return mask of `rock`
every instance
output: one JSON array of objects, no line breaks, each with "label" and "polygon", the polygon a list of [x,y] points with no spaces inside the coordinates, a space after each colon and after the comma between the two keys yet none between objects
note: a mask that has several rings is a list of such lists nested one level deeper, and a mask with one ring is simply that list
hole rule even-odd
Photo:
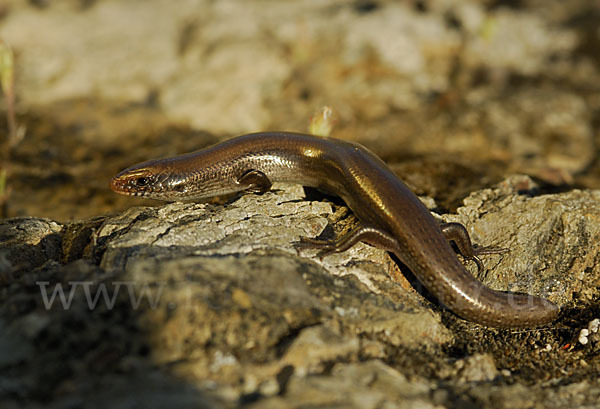
[{"label": "rock", "polygon": [[[377,407],[431,407],[453,401],[446,388],[461,388],[473,396],[490,393],[487,384],[498,379],[498,365],[507,378],[519,372],[496,351],[465,356],[455,363],[443,351],[460,345],[461,334],[452,332],[443,322],[450,322],[452,328],[477,328],[446,312],[442,314],[398,277],[397,267],[386,253],[362,243],[343,253],[321,259],[295,251],[293,244],[301,236],[315,237],[332,228],[352,224],[336,206],[328,202],[307,200],[302,187],[283,185],[263,195],[246,195],[225,205],[182,203],[133,208],[121,214],[63,225],[47,220],[28,218],[2,221],[8,273],[15,276],[24,248],[38,256],[33,270],[2,290],[1,319],[12,322],[0,340],[4,346],[3,365],[10,367],[14,376],[42,364],[43,372],[29,372],[17,385],[1,379],[7,389],[47,397],[60,407],[67,402],[56,396],[84,390],[99,400],[91,385],[113,379],[107,386],[116,400],[122,394],[121,380],[141,389],[146,383],[158,387],[149,408],[181,391],[176,407],[195,397],[210,407],[256,402],[262,407],[293,407],[298,402],[312,406]],[[564,306],[576,300],[594,300],[598,295],[598,269],[595,263],[600,192],[579,191],[550,195],[536,195],[536,185],[529,177],[515,176],[495,187],[473,193],[456,215],[445,215],[443,219],[464,222],[479,244],[511,247],[510,253],[485,257],[488,269],[481,279],[491,286],[541,294]],[[537,332],[541,346],[554,343]],[[427,373],[444,379],[444,389]],[[543,354],[558,353],[559,348],[549,348]],[[39,383],[49,377],[53,382]]]},{"label": "rock", "polygon": [[518,176],[506,180],[494,189],[485,189],[474,193],[465,199],[465,206],[458,209],[458,215],[443,218],[447,221],[457,221],[466,225],[474,242],[485,245],[510,249],[510,256],[504,255],[486,257],[486,266],[502,274],[490,274],[488,270],[479,278],[492,288],[532,293],[544,296],[561,305],[565,305],[572,300],[576,293],[590,302],[596,295],[595,285],[599,272],[594,258],[600,249],[596,243],[596,238],[600,237],[600,193],[596,191],[583,191],[577,190],[557,195],[536,195],[535,184],[527,177]]},{"label": "rock", "polygon": [[[30,334],[23,334],[16,326],[10,327],[4,322],[0,322],[0,368],[7,368],[27,360],[27,358],[32,352],[34,347],[30,342],[28,338],[33,338],[26,336]],[[26,316],[22,321],[26,321]]]},{"label": "rock", "polygon": [[50,261],[56,261],[60,258],[61,234],[62,226],[58,223],[48,219],[14,218],[3,222],[0,226],[0,241],[3,245],[4,249],[0,251],[4,260],[0,265],[2,268],[1,274],[6,274],[18,271],[28,271]]},{"label": "rock", "polygon": [[496,148],[509,150],[514,157],[516,167],[525,173],[543,178],[558,185],[572,180],[553,180],[546,174],[549,169],[561,170],[570,175],[580,172],[589,166],[593,158],[594,131],[588,119],[589,113],[587,109],[585,99],[569,92],[547,88],[534,87],[523,89],[490,101],[482,102],[481,123],[488,133]]},{"label": "rock", "polygon": [[380,361],[375,361],[348,364],[342,363],[336,364],[331,371],[331,375],[321,375],[305,377],[293,376],[288,383],[286,391],[286,399],[276,397],[264,400],[250,407],[255,408],[331,407],[358,408],[364,409],[387,408],[434,408],[435,406],[428,402],[431,391],[431,386],[422,380],[409,380],[402,374],[394,370]]},{"label": "rock", "polygon": [[329,327],[321,326],[316,326],[303,329],[287,350],[282,360],[284,365],[289,365],[293,367],[296,374],[300,376],[304,376],[308,373],[319,373],[324,371],[327,364],[335,361],[356,359],[359,351],[359,340],[356,336],[349,337],[345,337],[332,331]]},{"label": "rock", "polygon": [[[466,17],[465,21],[470,20],[467,27],[472,33],[466,46],[465,55],[465,62],[469,64],[484,65],[496,70],[510,70],[529,75],[541,72],[546,69],[548,56],[552,54],[556,55],[565,54],[571,51],[577,44],[576,34],[572,30],[559,28],[549,24],[538,16],[532,13],[518,13],[513,10],[501,8],[487,15],[470,12],[471,16],[479,14],[476,19],[469,19],[465,13],[460,13]],[[472,5],[457,8],[463,11],[476,9]]]},{"label": "rock", "polygon": [[474,382],[491,381],[498,376],[499,373],[496,367],[493,357],[488,354],[478,354],[473,356],[468,357],[464,360],[458,361],[456,366],[459,370],[459,380],[465,382]]},{"label": "rock", "polygon": [[[113,271],[121,282],[136,283],[136,294],[141,292],[146,282],[149,296],[159,302],[142,311],[140,318],[143,327],[150,335],[154,360],[162,363],[175,362],[174,371],[187,378],[205,379],[208,370],[212,379],[224,383],[251,382],[245,379],[250,367],[256,372],[251,383],[258,387],[289,365],[298,374],[322,371],[324,365],[342,359],[356,359],[360,349],[357,334],[371,334],[392,345],[417,347],[442,345],[452,338],[431,312],[416,302],[414,293],[399,296],[400,290],[391,284],[386,269],[390,262],[385,253],[366,245],[359,245],[347,252],[314,260],[298,254],[291,244],[303,236],[316,237],[327,225],[326,215],[332,216],[331,206],[324,202],[303,201],[303,190],[297,186],[281,186],[285,190],[260,196],[247,195],[226,206],[174,203],[158,208],[136,208],[105,222],[98,232],[98,242],[107,242],[100,266],[107,271]],[[284,352],[279,360],[273,361],[279,349]],[[271,363],[261,368],[256,361],[266,361]]]}]

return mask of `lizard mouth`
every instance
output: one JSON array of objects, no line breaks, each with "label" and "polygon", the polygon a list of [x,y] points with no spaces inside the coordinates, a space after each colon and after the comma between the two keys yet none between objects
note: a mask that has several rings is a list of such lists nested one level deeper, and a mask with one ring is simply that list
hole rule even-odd
[{"label": "lizard mouth", "polygon": [[110,189],[115,192],[120,194],[134,196],[139,196],[140,192],[135,190],[131,185],[126,179],[122,179],[118,177],[114,177],[110,182]]},{"label": "lizard mouth", "polygon": [[115,192],[121,194],[133,196],[146,196],[152,189],[152,184],[153,178],[149,176],[147,171],[141,170],[125,170],[114,177],[111,181],[109,187]]}]

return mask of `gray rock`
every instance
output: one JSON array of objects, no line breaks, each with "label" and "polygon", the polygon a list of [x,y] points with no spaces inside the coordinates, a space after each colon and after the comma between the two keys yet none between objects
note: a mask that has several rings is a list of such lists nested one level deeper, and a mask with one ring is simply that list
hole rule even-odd
[{"label": "gray rock", "polygon": [[[29,339],[32,337],[26,337],[30,334],[22,334],[16,327],[10,327],[4,322],[0,322],[0,368],[6,368],[26,360],[33,350],[33,346]],[[24,321],[28,318],[25,318],[21,321]]]},{"label": "gray rock", "polygon": [[[42,219],[13,219],[0,223],[11,275],[18,274],[20,256],[29,245],[39,259],[27,280],[19,280],[2,290],[2,319],[11,320],[19,332],[3,331],[1,361],[16,373],[27,372],[18,385],[1,378],[7,390],[21,390],[24,395],[52,396],[59,391],[70,399],[54,398],[55,407],[64,407],[78,400],[78,390],[95,402],[119,398],[123,382],[156,388],[146,407],[157,407],[181,391],[173,406],[184,407],[196,398],[209,407],[234,407],[241,403],[264,407],[431,407],[453,403],[458,390],[474,399],[493,402],[489,394],[506,394],[516,386],[492,387],[490,381],[514,376],[509,363],[493,352],[470,354],[456,361],[443,351],[461,344],[464,328],[478,329],[431,304],[401,279],[396,265],[386,253],[362,243],[343,253],[318,259],[313,252],[297,252],[293,245],[300,237],[339,234],[354,222],[329,202],[307,200],[301,187],[282,185],[263,195],[246,195],[225,205],[182,203],[133,208],[121,214],[63,225]],[[543,294],[564,307],[576,299],[595,300],[599,290],[593,284],[600,274],[595,263],[600,192],[576,191],[561,194],[534,196],[536,186],[528,177],[516,176],[493,188],[474,192],[456,214],[442,218],[465,223],[478,244],[510,247],[510,253],[485,257],[487,269],[481,279],[492,287]],[[539,331],[541,349],[531,349],[525,343],[518,352],[534,359],[555,350]],[[538,384],[536,403],[562,391]],[[524,404],[518,393],[507,398],[518,406]],[[97,381],[104,385],[101,393],[93,390]],[[64,292],[64,301],[56,291],[59,283]],[[51,373],[53,382],[39,385]],[[572,402],[575,396],[569,395],[563,401]],[[480,327],[481,334],[494,334]],[[41,364],[44,371],[31,370]]]},{"label": "gray rock", "polygon": [[288,383],[285,399],[278,397],[267,399],[256,404],[251,408],[292,408],[309,407],[332,408],[336,407],[369,409],[382,408],[432,408],[437,407],[428,401],[431,391],[431,385],[423,380],[408,380],[407,377],[391,368],[380,361],[374,360],[367,362],[347,364],[343,363],[337,364],[331,369],[331,375],[324,375],[304,377],[293,376]]},{"label": "gray rock", "polygon": [[600,192],[575,190],[564,194],[535,196],[536,184],[525,176],[515,176],[504,181],[496,188],[477,191],[465,199],[465,206],[458,209],[458,215],[445,217],[445,221],[455,221],[466,224],[475,243],[511,249],[508,254],[486,257],[487,268],[494,268],[495,274],[486,271],[479,279],[494,288],[533,293],[542,295],[561,305],[565,305],[572,300],[575,292],[590,302],[598,294],[594,284],[600,273],[596,260],[599,248],[595,241],[600,235],[600,224],[596,222],[600,211]]},{"label": "gray rock", "polygon": [[490,381],[497,377],[499,374],[492,356],[488,354],[477,354],[457,362],[456,366],[459,371],[458,380],[465,382],[473,382]]},{"label": "gray rock", "polygon": [[37,267],[49,261],[55,261],[59,259],[61,252],[61,235],[62,226],[58,223],[51,220],[44,219],[22,218],[16,218],[4,221],[0,226],[0,239],[2,259],[0,274],[7,274],[11,272],[27,270]]}]

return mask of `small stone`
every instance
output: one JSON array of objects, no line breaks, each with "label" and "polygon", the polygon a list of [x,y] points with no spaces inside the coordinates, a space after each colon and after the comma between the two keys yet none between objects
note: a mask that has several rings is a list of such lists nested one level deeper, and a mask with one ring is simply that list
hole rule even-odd
[{"label": "small stone", "polygon": [[464,364],[459,373],[459,379],[465,382],[473,382],[490,381],[497,377],[499,373],[496,367],[493,357],[489,354],[478,354],[471,356],[464,359]]}]

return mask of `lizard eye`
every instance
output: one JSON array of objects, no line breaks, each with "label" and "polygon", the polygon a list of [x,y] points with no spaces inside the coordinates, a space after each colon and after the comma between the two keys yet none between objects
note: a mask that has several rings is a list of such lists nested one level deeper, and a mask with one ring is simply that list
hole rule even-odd
[{"label": "lizard eye", "polygon": [[146,177],[140,177],[136,179],[135,182],[137,186],[145,186],[149,183],[149,179]]}]

